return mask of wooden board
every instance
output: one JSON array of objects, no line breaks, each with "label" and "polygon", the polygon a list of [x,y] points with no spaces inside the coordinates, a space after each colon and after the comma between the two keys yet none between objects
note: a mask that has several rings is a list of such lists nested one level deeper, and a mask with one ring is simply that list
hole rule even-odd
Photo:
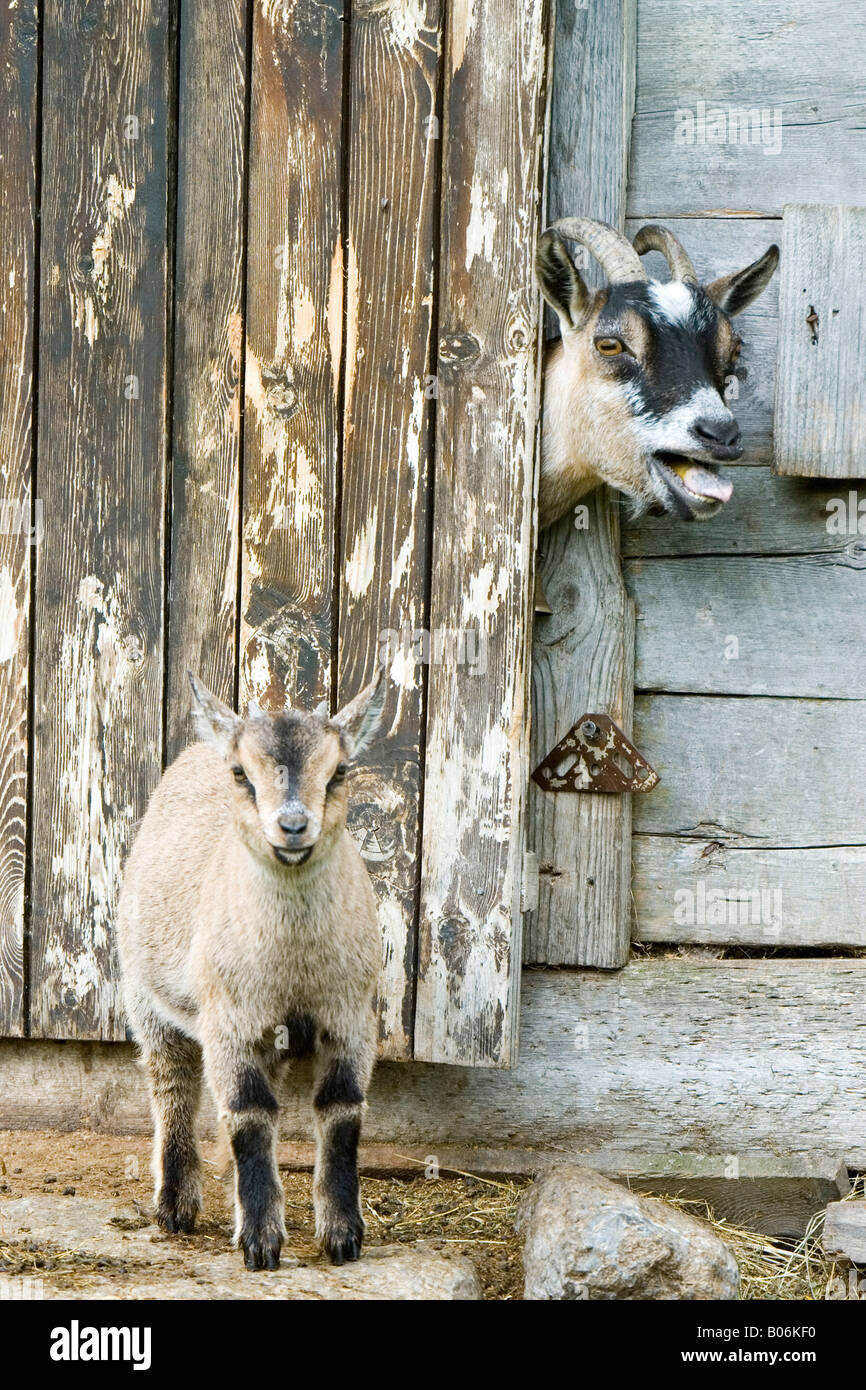
[{"label": "wooden board", "polygon": [[378,895],[383,954],[379,1004],[381,1056],[411,1057],[417,900],[419,891],[424,665],[414,660],[416,641],[427,627],[426,596],[432,393],[430,389],[435,224],[440,140],[436,138],[440,0],[428,0],[410,11],[400,2],[353,5],[350,82],[351,98],[348,186],[348,238],[347,349],[340,540],[338,706],[348,701],[370,678],[378,657],[385,659],[391,677],[381,735],[353,781],[350,822]]},{"label": "wooden board", "polygon": [[[713,5],[697,4],[692,0],[641,0],[637,98],[628,210],[636,215],[729,210],[780,212],[784,203],[796,201],[866,203],[866,75],[861,56],[861,13],[852,0],[766,0],[758,6],[747,0],[723,0]],[[751,144],[753,125],[746,126],[749,144],[742,144],[727,115],[737,109],[762,111],[768,144]],[[721,109],[724,123],[698,126],[701,109],[706,117]],[[708,138],[716,130],[725,143]],[[693,124],[685,117],[676,113],[692,112]]]},{"label": "wooden board", "polygon": [[[634,645],[633,615],[620,570],[619,506],[613,494],[600,489],[589,500],[589,529],[577,532],[569,515],[539,538],[539,569],[552,615],[535,617],[532,672],[533,696],[530,765],[533,769],[584,712],[607,712],[627,733],[631,730]],[[529,844],[534,847],[539,867],[538,907],[525,918],[524,953],[525,961],[614,967],[626,963],[629,948],[630,796],[567,795],[546,793],[530,782],[528,802]],[[631,0],[609,4],[558,8],[551,127],[549,219],[581,213],[622,226],[625,208],[625,172],[634,95],[635,7]]]},{"label": "wooden board", "polygon": [[342,350],[344,265],[341,208],[344,7],[341,0],[288,0],[254,6],[249,184],[242,563],[240,703],[256,695],[266,707],[281,708],[286,698],[307,704],[331,692],[335,522],[339,440],[339,390]]},{"label": "wooden board", "polygon": [[5,119],[3,166],[4,192],[0,204],[0,297],[3,349],[0,359],[0,697],[0,1037],[23,1033],[26,822],[28,655],[30,633],[32,488],[33,382],[37,125],[36,116],[38,28],[37,5],[28,1],[7,13],[0,34],[0,88]]},{"label": "wooden board", "polygon": [[180,42],[176,273],[174,315],[173,428],[171,556],[166,684],[167,758],[172,759],[190,740],[188,668],[195,672],[218,697],[231,704],[235,691],[243,325],[246,126],[247,7],[243,0],[207,0],[180,10]]},{"label": "wooden board", "polygon": [[625,564],[626,581],[636,604],[637,655],[636,688],[687,693],[866,698],[866,548],[855,554],[847,552],[772,558],[708,557],[632,560]]},{"label": "wooden board", "polygon": [[536,435],[539,316],[531,269],[538,218],[547,51],[544,0],[530,0],[517,11],[505,0],[458,0],[448,7],[444,84],[438,380],[430,631],[483,633],[487,670],[453,660],[433,662],[429,671],[425,804],[436,809],[424,822],[415,1055],[426,1060],[509,1066],[515,1056],[520,952],[520,899],[527,758],[528,666],[532,599],[534,463]]},{"label": "wooden board", "polygon": [[854,700],[683,697],[660,694],[636,697],[635,742],[663,779],[650,795],[635,798],[634,823],[636,832],[717,840],[735,847],[866,845],[866,819],[862,791],[866,736],[866,703]]},{"label": "wooden board", "polygon": [[[741,463],[724,467],[736,484],[742,467],[758,462],[772,461],[772,435],[778,330],[779,274],[778,270],[761,296],[735,319],[736,331],[744,342],[736,373],[736,383],[728,386],[729,404],[741,428],[745,452]],[[782,237],[780,219],[733,217],[663,219],[682,241],[703,284],[725,273],[748,266]],[[664,260],[657,252],[645,256],[644,263],[651,276],[666,281],[670,273]],[[665,518],[665,525],[675,532],[716,529],[717,518],[706,528]],[[632,238],[648,218],[628,218],[626,232]]]},{"label": "wooden board", "polygon": [[37,565],[34,684],[34,763],[31,985],[32,1031],[38,1037],[123,1037],[111,927],[121,864],[161,768],[162,734],[167,292],[167,152],[174,62],[172,23],[165,0],[95,10],[84,0],[73,0],[61,10],[48,8],[44,25],[43,138],[38,489],[46,525]]},{"label": "wooden board", "polygon": [[[719,962],[654,961],[629,965],[623,972],[527,972],[521,1002],[523,1046],[514,1071],[384,1063],[374,1073],[364,1128],[365,1142],[448,1159],[448,1146],[505,1147],[538,1154],[650,1172],[647,1155],[658,1155],[658,1173],[725,1172],[736,1158],[744,1175],[778,1172],[825,1173],[829,1154],[858,1169],[866,1168],[866,1113],[860,1101],[866,1046],[866,960],[773,960]],[[118,1133],[147,1132],[151,1126],[144,1078],[130,1048],[96,1044],[68,1047],[11,1040],[0,1045],[0,1126],[87,1127]],[[298,1090],[287,1097],[282,1132],[296,1143],[313,1137],[308,1080],[299,1067]]]},{"label": "wooden board", "polygon": [[866,549],[866,492],[855,490],[852,504],[851,489],[834,482],[779,478],[765,465],[753,465],[733,469],[734,496],[707,525],[680,524],[670,518],[645,516],[635,520],[623,519],[623,555],[629,558],[688,556],[716,556],[718,561],[733,555],[778,556],[822,554],[858,562]]},{"label": "wooden board", "polygon": [[866,949],[866,846],[809,848],[734,848],[722,840],[643,834],[633,837],[633,868],[634,937],[640,942],[662,942],[788,950],[796,948],[829,949]]},{"label": "wooden board", "polygon": [[847,1260],[860,1265],[866,1263],[866,1201],[860,1200],[835,1202],[828,1206],[822,1237],[823,1248],[829,1253],[843,1255]]},{"label": "wooden board", "polygon": [[862,399],[864,335],[866,331],[866,208],[839,206],[790,206],[785,209],[783,224],[779,341],[774,438],[774,467],[779,474],[823,478],[862,477],[866,472],[866,412]]}]

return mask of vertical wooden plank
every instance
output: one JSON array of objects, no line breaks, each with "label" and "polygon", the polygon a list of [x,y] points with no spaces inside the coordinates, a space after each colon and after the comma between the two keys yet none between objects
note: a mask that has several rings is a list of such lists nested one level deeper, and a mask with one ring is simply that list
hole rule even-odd
[{"label": "vertical wooden plank", "polygon": [[185,671],[192,668],[218,696],[231,704],[235,689],[243,312],[247,0],[200,0],[181,8],[178,145],[170,599],[167,653],[167,758],[172,759],[189,741],[189,690]]},{"label": "vertical wooden plank", "polygon": [[[552,615],[536,615],[534,635],[531,764],[534,768],[584,712],[607,712],[627,733],[631,733],[634,675],[634,617],[621,574],[618,500],[605,489],[587,499],[589,529],[577,530],[570,515],[539,537],[539,567]],[[538,908],[526,917],[524,956],[525,961],[613,968],[628,960],[631,845],[631,796],[545,793],[531,781],[528,799],[529,844],[534,844],[539,870]],[[554,66],[549,175],[549,220],[568,215],[588,215],[623,227],[629,131],[634,102],[636,0],[613,0],[583,8],[559,6]]]},{"label": "vertical wooden plank", "polygon": [[30,589],[34,323],[38,52],[37,6],[29,0],[5,12],[0,30],[0,84],[6,125],[2,160],[3,192],[0,202],[0,300],[3,351],[0,357],[0,608],[0,1036],[23,1034],[24,940],[24,890],[25,886],[28,662]]},{"label": "vertical wooden plank", "polygon": [[329,693],[331,680],[332,604],[339,420],[338,405],[343,309],[343,255],[341,235],[341,183],[343,75],[343,0],[257,0],[253,24],[252,87],[248,229],[246,395],[242,538],[241,704],[253,694],[275,709],[287,698],[304,703]]},{"label": "vertical wooden plank", "polygon": [[84,0],[47,4],[44,25],[43,201],[40,304],[39,489],[44,509],[45,536],[38,553],[36,597],[31,1029],[36,1036],[116,1038],[124,1034],[118,1003],[111,925],[121,863],[160,771],[163,656],[163,534],[165,475],[167,275],[167,165],[173,38],[168,0],[94,6]]},{"label": "vertical wooden plank", "polygon": [[448,6],[441,220],[441,269],[431,631],[482,633],[487,670],[453,657],[432,662],[429,673],[425,802],[415,1055],[427,1061],[509,1066],[516,1054],[520,951],[520,906],[528,719],[528,640],[531,617],[534,457],[537,400],[538,298],[533,285],[533,259],[537,228],[547,40],[543,0],[528,0],[518,8],[507,0],[457,0]]},{"label": "vertical wooden plank", "polygon": [[379,1006],[382,1057],[411,1057],[418,882],[420,870],[420,798],[424,665],[416,659],[425,626],[431,394],[428,384],[430,368],[435,200],[441,144],[436,125],[440,0],[408,6],[400,0],[355,0],[351,33],[347,328],[339,620],[338,705],[352,697],[370,677],[378,652],[388,662],[391,679],[381,739],[353,780],[350,824],[377,890],[384,951]]},{"label": "vertical wooden plank", "polygon": [[863,405],[863,348],[866,323],[866,207],[791,205],[784,208],[774,429],[774,472],[787,476],[833,478],[863,477],[866,467],[866,410]]}]

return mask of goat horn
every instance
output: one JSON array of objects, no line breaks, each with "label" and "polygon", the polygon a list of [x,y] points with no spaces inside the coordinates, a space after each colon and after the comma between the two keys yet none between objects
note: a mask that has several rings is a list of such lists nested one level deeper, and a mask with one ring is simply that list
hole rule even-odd
[{"label": "goat horn", "polygon": [[558,220],[551,229],[585,246],[596,259],[611,283],[631,281],[646,281],[648,276],[635,249],[625,236],[606,223],[580,217],[571,217]]},{"label": "goat horn", "polygon": [[658,251],[666,258],[673,279],[692,285],[698,285],[698,278],[691,260],[678,238],[668,229],[658,225],[648,224],[639,230],[634,239],[634,248],[639,256],[651,251]]}]

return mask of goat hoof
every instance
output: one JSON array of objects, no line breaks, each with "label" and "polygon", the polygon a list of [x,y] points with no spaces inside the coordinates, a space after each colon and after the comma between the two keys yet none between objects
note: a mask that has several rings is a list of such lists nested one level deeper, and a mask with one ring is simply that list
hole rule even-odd
[{"label": "goat hoof", "polygon": [[363,1236],[363,1224],[359,1222],[357,1227],[353,1226],[341,1232],[336,1232],[326,1237],[324,1244],[326,1255],[331,1263],[338,1266],[348,1262],[356,1261],[360,1258]]},{"label": "goat hoof", "polygon": [[276,1270],[280,1266],[281,1239],[274,1237],[261,1236],[242,1240],[245,1268],[250,1271],[265,1270]]},{"label": "goat hoof", "polygon": [[160,1228],[171,1234],[176,1233],[190,1235],[194,1233],[197,1216],[197,1212],[181,1212],[171,1208],[160,1206],[156,1212],[156,1220]]}]

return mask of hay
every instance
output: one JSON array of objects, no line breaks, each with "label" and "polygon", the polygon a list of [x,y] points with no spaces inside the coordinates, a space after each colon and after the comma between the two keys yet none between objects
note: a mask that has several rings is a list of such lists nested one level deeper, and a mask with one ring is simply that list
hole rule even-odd
[{"label": "hay", "polygon": [[[485,1298],[498,1301],[523,1298],[522,1242],[514,1229],[518,1204],[529,1179],[494,1180],[484,1176],[443,1170],[439,1178],[362,1176],[362,1210],[366,1225],[366,1246],[421,1243],[442,1253],[469,1256],[476,1268]],[[283,1172],[287,1195],[287,1219],[292,1247],[297,1253],[297,1242],[312,1230],[309,1175]]]},{"label": "hay", "polygon": [[[706,1222],[731,1250],[740,1268],[740,1299],[751,1301],[820,1301],[839,1296],[839,1289],[847,1286],[849,1263],[826,1253],[822,1245],[825,1210],[816,1212],[801,1239],[796,1242],[773,1238],[738,1226],[717,1217],[708,1203],[699,1200],[661,1197],[665,1203]],[[844,1200],[864,1200],[863,1179],[858,1179]]]},{"label": "hay", "polygon": [[[523,1298],[522,1241],[513,1228],[518,1206],[530,1178],[497,1178],[443,1168],[439,1177],[362,1176],[362,1198],[369,1247],[424,1242],[444,1253],[466,1254],[476,1266],[485,1298],[504,1301]],[[50,1191],[106,1198],[130,1204],[136,1211],[149,1203],[148,1139],[77,1133],[29,1132],[0,1132],[0,1196],[13,1199]],[[846,1294],[850,1266],[825,1254],[821,1244],[824,1212],[816,1213],[803,1240],[795,1243],[774,1239],[720,1219],[705,1202],[673,1197],[659,1199],[708,1223],[733,1252],[741,1272],[741,1298],[748,1300],[817,1300]],[[41,1248],[32,1242],[0,1242],[0,1275],[54,1273],[74,1277],[88,1271],[93,1258],[80,1252]],[[316,1261],[310,1173],[283,1171],[289,1239],[286,1252],[302,1260]],[[205,1177],[206,1215],[195,1237],[185,1238],[191,1252],[229,1251],[231,1247],[230,1187],[217,1180],[208,1164]],[[850,1198],[865,1197],[863,1178],[858,1180]],[[424,1166],[406,1157],[406,1167]],[[111,1260],[98,1271],[112,1273]]]}]

